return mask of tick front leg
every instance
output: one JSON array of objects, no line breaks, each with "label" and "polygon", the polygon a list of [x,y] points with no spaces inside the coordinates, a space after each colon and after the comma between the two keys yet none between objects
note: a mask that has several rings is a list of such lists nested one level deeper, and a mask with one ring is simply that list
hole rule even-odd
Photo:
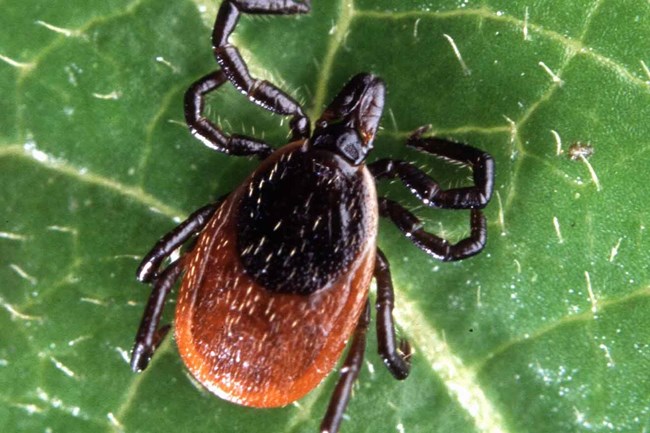
[{"label": "tick front leg", "polygon": [[379,211],[381,216],[390,218],[402,233],[421,249],[434,258],[443,261],[452,261],[461,260],[477,254],[484,248],[487,238],[487,222],[481,211],[477,209],[472,209],[470,219],[470,235],[455,244],[451,244],[446,240],[423,230],[421,221],[414,215],[396,202],[381,196],[379,200]]},{"label": "tick front leg", "polygon": [[376,319],[377,325],[378,349],[379,353],[388,369],[395,378],[399,380],[403,380],[408,376],[410,369],[410,362],[411,350],[410,346],[406,340],[400,340],[399,352],[396,345],[395,330],[392,312],[394,305],[394,294],[390,270],[389,263],[382,251],[377,249],[376,263],[374,274],[377,284],[377,298],[376,303],[377,315]]},{"label": "tick front leg", "polygon": [[185,118],[192,134],[210,148],[223,153],[238,156],[247,156],[254,155],[262,159],[266,158],[272,151],[271,147],[265,142],[246,136],[234,134],[229,136],[225,134],[211,121],[203,115],[205,96],[222,85],[228,79],[222,69],[204,76],[189,87],[185,94],[184,104]]},{"label": "tick front leg", "polygon": [[252,14],[271,14],[284,15],[310,12],[310,1],[274,0],[225,0],[220,7],[215,23],[212,37],[213,51],[217,61],[227,77],[240,92],[244,94],[253,102],[274,113],[291,116],[290,126],[292,134],[292,140],[296,140],[308,138],[310,130],[309,121],[297,101],[268,81],[256,79],[250,75],[248,68],[237,48],[227,41],[236,26],[242,12]]},{"label": "tick front leg", "polygon": [[169,330],[169,324],[159,328],[160,321],[164,307],[166,299],[172,287],[180,275],[183,269],[180,263],[177,261],[168,266],[165,270],[153,283],[153,289],[144,312],[135,340],[130,363],[131,367],[134,372],[138,372],[144,370],[148,365],[153,354]]},{"label": "tick front leg", "polygon": [[333,393],[325,416],[321,424],[320,429],[321,433],[334,433],[338,432],[341,421],[351,395],[352,387],[358,376],[362,365],[366,344],[366,334],[370,318],[370,306],[367,301],[364,311],[359,318],[347,356],[341,369],[340,378]]}]

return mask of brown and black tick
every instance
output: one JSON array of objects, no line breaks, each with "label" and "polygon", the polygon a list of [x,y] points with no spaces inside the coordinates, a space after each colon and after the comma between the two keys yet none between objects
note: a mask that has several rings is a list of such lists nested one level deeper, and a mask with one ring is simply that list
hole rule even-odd
[{"label": "brown and black tick", "polygon": [[[197,211],[159,241],[144,258],[137,271],[137,279],[153,286],[135,341],[130,365],[135,372],[145,369],[169,326],[159,326],[163,307],[172,286],[184,273],[176,309],[175,334],[180,353],[191,374],[211,392],[229,401],[252,407],[279,407],[296,401],[318,385],[334,368],[350,338],[351,343],[320,432],[336,433],[362,363],[370,318],[369,287],[373,276],[377,281],[376,318],[379,354],[395,379],[405,379],[409,374],[411,349],[407,341],[396,342],[392,313],[394,296],[388,261],[376,245],[378,216],[389,218],[412,242],[434,258],[444,261],[460,260],[479,253],[486,244],[486,221],[480,209],[489,202],[493,187],[494,162],[489,154],[467,145],[422,136],[427,128],[420,128],[407,140],[408,147],[472,167],[474,186],[444,189],[412,163],[385,158],[366,165],[384,106],[385,84],[380,78],[364,72],[353,77],[327,107],[310,134],[311,124],[298,102],[271,83],[253,78],[237,48],[227,42],[241,14],[296,14],[310,11],[309,1],[275,0],[224,0],[219,10],[212,37],[214,55],[221,68],[190,85],[185,97],[185,117],[192,134],[213,150],[237,156],[256,156],[262,160],[260,166],[232,192]],[[264,141],[241,135],[228,135],[203,115],[204,97],[228,81],[255,103],[278,115],[290,116],[291,142],[275,151]],[[454,244],[423,230],[420,220],[396,202],[376,194],[375,180],[397,178],[426,206],[449,209],[470,209],[470,236]],[[164,264],[174,251],[196,236],[196,244],[177,260]]]}]

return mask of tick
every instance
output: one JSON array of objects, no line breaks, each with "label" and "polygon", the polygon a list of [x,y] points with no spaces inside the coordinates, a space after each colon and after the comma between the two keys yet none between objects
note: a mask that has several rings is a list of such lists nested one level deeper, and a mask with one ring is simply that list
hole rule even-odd
[{"label": "tick", "polygon": [[[494,162],[489,154],[467,145],[425,136],[426,128],[419,128],[406,142],[413,149],[472,167],[474,186],[446,189],[410,162],[385,158],[366,164],[384,107],[385,85],[381,79],[368,73],[357,74],[344,86],[312,128],[300,104],[272,83],[252,78],[237,48],[227,42],[241,14],[292,14],[309,12],[310,3],[287,0],[224,0],[219,10],[212,35],[213,51],[220,68],[191,85],[185,95],[185,117],[192,134],[213,150],[236,156],[256,156],[263,162],[237,189],[197,211],[159,241],[144,258],[137,271],[137,278],[153,287],[137,334],[130,364],[134,371],[144,370],[170,326],[159,326],[163,307],[172,286],[184,273],[176,307],[175,334],[180,354],[191,374],[211,392],[229,401],[252,407],[278,407],[294,402],[316,387],[335,366],[350,339],[350,345],[320,431],[336,433],[362,363],[370,317],[369,286],[373,277],[377,281],[376,320],[379,353],[389,372],[399,381],[409,376],[411,349],[406,340],[397,343],[392,314],[394,299],[389,263],[376,244],[378,216],[389,218],[413,243],[435,259],[453,262],[479,253],[486,244],[486,221],[480,209],[488,203],[493,189]],[[264,141],[241,135],[227,135],[203,114],[205,96],[229,81],[253,102],[276,114],[290,116],[291,142],[275,151]],[[470,209],[470,236],[454,244],[424,230],[419,219],[395,201],[376,195],[375,180],[397,178],[426,206],[449,209]],[[193,238],[197,239],[189,251],[167,264],[173,252]]]}]

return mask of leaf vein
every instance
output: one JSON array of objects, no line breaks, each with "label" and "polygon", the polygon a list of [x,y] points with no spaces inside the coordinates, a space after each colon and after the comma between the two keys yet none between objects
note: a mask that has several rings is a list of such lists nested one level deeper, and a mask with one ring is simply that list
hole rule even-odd
[{"label": "leaf vein", "polygon": [[[581,54],[612,70],[628,83],[636,85],[648,90],[648,83],[631,72],[623,65],[612,59],[584,45],[581,39],[575,40],[570,37],[566,36],[525,19],[521,19],[507,14],[501,14],[485,6],[479,8],[469,9],[461,9],[445,11],[413,11],[397,12],[362,10],[356,10],[354,16],[360,18],[367,18],[396,20],[426,17],[438,19],[461,17],[474,17],[509,24],[518,29],[527,26],[528,34],[535,33],[557,42],[563,46],[568,53]],[[591,10],[589,17],[595,13],[603,1],[599,0]]]},{"label": "leaf vein", "polygon": [[145,206],[174,220],[181,218],[187,213],[162,202],[139,187],[135,187],[123,184],[112,179],[72,165],[48,155],[44,157],[44,153],[40,150],[36,155],[32,149],[27,149],[26,146],[15,145],[11,145],[0,149],[0,158],[23,158],[49,170],[77,179],[88,184],[96,185],[118,194],[129,198]]},{"label": "leaf vein", "polygon": [[[597,316],[593,313],[591,302],[588,309],[581,313],[577,314],[572,314],[561,317],[532,334],[525,334],[512,339],[502,344],[494,350],[489,353],[481,360],[472,366],[479,376],[480,372],[485,369],[490,362],[521,344],[526,344],[541,338],[562,327],[573,323],[588,322],[596,320]],[[603,300],[598,299],[598,312],[602,314],[603,310],[633,301],[639,298],[650,297],[650,286],[646,286],[638,289],[620,298]]]}]

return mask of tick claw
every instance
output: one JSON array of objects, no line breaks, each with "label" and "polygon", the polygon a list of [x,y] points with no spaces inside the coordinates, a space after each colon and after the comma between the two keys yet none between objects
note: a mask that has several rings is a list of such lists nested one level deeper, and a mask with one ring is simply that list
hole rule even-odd
[{"label": "tick claw", "polygon": [[152,355],[152,351],[147,349],[143,344],[137,343],[133,349],[130,365],[133,372],[140,372],[144,370],[148,365],[150,361]]},{"label": "tick claw", "polygon": [[408,139],[408,142],[420,139],[425,132],[429,131],[432,127],[431,123],[420,127],[416,129],[416,130],[412,132]]}]

